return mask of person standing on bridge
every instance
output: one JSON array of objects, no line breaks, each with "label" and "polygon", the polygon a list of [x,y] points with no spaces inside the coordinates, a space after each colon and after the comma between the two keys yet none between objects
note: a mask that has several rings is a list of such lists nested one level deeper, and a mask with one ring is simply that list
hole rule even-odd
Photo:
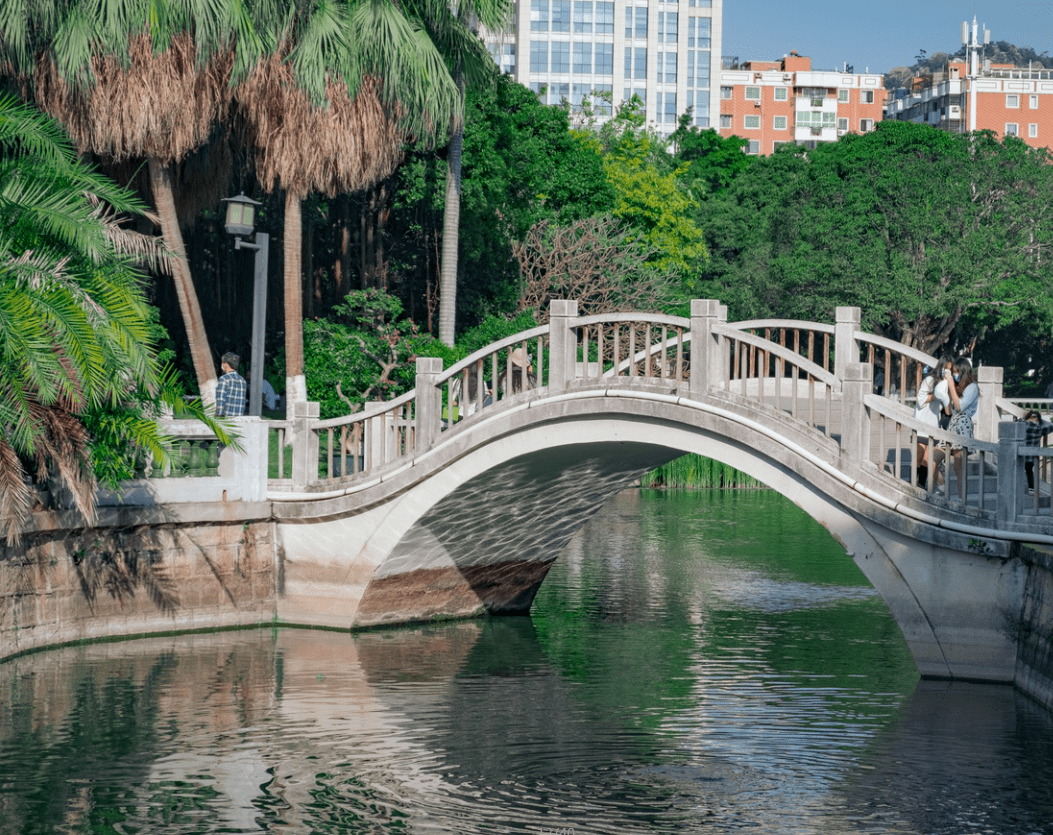
[{"label": "person standing on bridge", "polygon": [[221,369],[223,373],[218,382],[216,391],[215,412],[218,417],[239,417],[245,414],[247,385],[245,380],[237,371],[240,360],[239,355],[228,351],[221,358]]},{"label": "person standing on bridge", "polygon": [[[953,358],[945,354],[937,363],[929,375],[925,376],[918,390],[914,418],[918,421],[934,428],[939,427],[942,410],[942,404],[935,394],[936,385],[943,377],[943,370],[953,365]],[[917,486],[924,488],[928,487],[929,456],[929,435],[919,432],[917,436],[916,452],[917,470]]]},{"label": "person standing on bridge", "polygon": [[[979,387],[975,381],[971,362],[966,357],[958,357],[950,368],[944,368],[944,378],[947,382],[947,388],[950,401],[949,412],[951,416],[947,430],[968,439],[973,438],[973,421],[978,409]],[[963,470],[963,455],[964,443],[954,443],[947,445],[941,443],[942,448],[933,454],[938,468],[945,457],[948,447],[954,460],[959,498],[964,502],[966,498]],[[939,485],[939,472],[936,479]]]}]

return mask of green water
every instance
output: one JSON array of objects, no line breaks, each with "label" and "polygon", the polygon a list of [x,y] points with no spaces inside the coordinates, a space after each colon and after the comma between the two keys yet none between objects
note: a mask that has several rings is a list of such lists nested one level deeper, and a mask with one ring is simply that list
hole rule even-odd
[{"label": "green water", "polygon": [[1053,723],[1047,714],[1008,688],[922,682],[883,603],[832,538],[787,501],[768,491],[628,492],[606,507],[561,555],[539,593],[532,615],[353,634],[287,629],[186,636],[94,645],[34,654],[0,666],[0,833],[543,833],[573,829],[574,833],[911,833],[940,835],[1053,833]]}]

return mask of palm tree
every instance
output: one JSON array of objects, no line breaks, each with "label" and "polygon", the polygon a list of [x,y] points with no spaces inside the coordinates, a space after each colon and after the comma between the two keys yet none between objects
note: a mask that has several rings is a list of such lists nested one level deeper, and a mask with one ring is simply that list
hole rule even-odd
[{"label": "palm tree", "polygon": [[[69,490],[77,507],[90,522],[94,511],[95,481],[89,436],[81,417],[86,412],[120,403],[137,387],[156,387],[160,381],[152,348],[150,316],[136,264],[144,259],[158,265],[164,256],[154,240],[121,230],[122,212],[142,212],[143,206],[108,180],[80,163],[68,139],[54,122],[10,98],[0,98],[0,531],[10,543],[17,540],[31,507],[30,475],[41,481],[54,478]],[[124,437],[161,453],[157,424],[128,412],[120,430]]]},{"label": "palm tree", "polygon": [[456,0],[452,5],[438,0],[408,0],[407,9],[421,21],[438,48],[446,58],[458,89],[458,110],[451,122],[447,161],[447,173],[440,279],[439,339],[452,346],[455,339],[460,210],[464,99],[466,86],[479,87],[493,83],[497,69],[476,30],[479,24],[492,31],[503,31],[510,23],[511,3],[506,0]]},{"label": "palm tree", "polygon": [[117,0],[105,3],[67,3],[60,0],[26,0],[22,3],[0,3],[0,59],[31,84],[35,100],[66,127],[77,146],[113,163],[145,158],[164,240],[172,255],[170,263],[199,386],[206,401],[213,399],[216,374],[178,223],[172,180],[172,166],[206,142],[228,115],[232,81],[254,63],[260,43],[241,11],[241,4],[193,0],[157,3],[152,0]]},{"label": "palm tree", "polygon": [[371,186],[389,174],[402,158],[402,143],[409,137],[423,142],[441,134],[454,112],[457,97],[445,65],[423,31],[405,18],[394,3],[383,0],[361,0],[351,3],[318,0],[280,6],[257,5],[256,31],[268,33],[267,58],[259,63],[235,92],[239,113],[248,125],[249,140],[254,147],[257,175],[265,190],[285,189],[284,262],[287,399],[292,402],[307,400],[303,366],[302,304],[302,200],[312,192],[334,195]]}]

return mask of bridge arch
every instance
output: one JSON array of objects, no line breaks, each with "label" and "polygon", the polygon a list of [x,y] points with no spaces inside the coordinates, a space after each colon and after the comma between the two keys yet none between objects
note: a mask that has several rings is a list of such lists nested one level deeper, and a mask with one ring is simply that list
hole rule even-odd
[{"label": "bridge arch", "polygon": [[[947,610],[976,604],[979,591],[989,613],[1015,590],[1013,571],[969,551],[966,538],[938,528],[911,523],[881,507],[837,475],[837,443],[782,426],[775,433],[766,429],[767,414],[711,398],[689,400],[659,389],[633,391],[582,390],[510,404],[456,431],[458,436],[436,446],[388,480],[376,505],[352,512],[339,498],[328,501],[310,525],[288,525],[283,532],[288,574],[293,584],[320,538],[345,545],[327,568],[343,599],[318,606],[319,583],[297,607],[295,590],[287,602],[332,626],[360,626],[490,612],[526,611],[554,558],[595,509],[646,471],[687,451],[707,455],[749,474],[793,501],[832,533],[886,601],[924,675],[985,678],[992,665],[1003,675],[1012,663],[1011,643],[990,623],[963,627]],[[949,562],[955,562],[953,585],[940,582]]]}]

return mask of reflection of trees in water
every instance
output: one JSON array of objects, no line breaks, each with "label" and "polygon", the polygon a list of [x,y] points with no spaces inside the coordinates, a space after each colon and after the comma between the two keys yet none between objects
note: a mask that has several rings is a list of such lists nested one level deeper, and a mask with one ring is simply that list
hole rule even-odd
[{"label": "reflection of trees in water", "polygon": [[[75,830],[106,832],[120,824],[152,832],[161,824],[193,821],[214,813],[214,800],[222,790],[204,768],[194,779],[154,779],[157,762],[180,748],[174,743],[195,725],[214,735],[255,724],[273,704],[273,651],[244,651],[246,641],[221,634],[219,646],[211,647],[209,638],[157,639],[54,650],[8,661],[0,667],[0,692],[11,696],[0,703],[0,829],[27,833]],[[253,642],[265,648],[269,642],[262,631]]]},{"label": "reflection of trees in water", "polygon": [[143,675],[135,678],[95,665],[78,665],[68,674],[68,702],[63,691],[40,693],[31,674],[10,680],[11,701],[4,710],[3,781],[8,784],[0,794],[0,819],[19,832],[52,832],[78,821],[95,826],[97,813],[119,801],[117,786],[106,783],[106,778],[119,763],[122,783],[139,783],[147,776],[157,736],[158,689],[171,678],[178,663],[173,652],[157,655]]}]

